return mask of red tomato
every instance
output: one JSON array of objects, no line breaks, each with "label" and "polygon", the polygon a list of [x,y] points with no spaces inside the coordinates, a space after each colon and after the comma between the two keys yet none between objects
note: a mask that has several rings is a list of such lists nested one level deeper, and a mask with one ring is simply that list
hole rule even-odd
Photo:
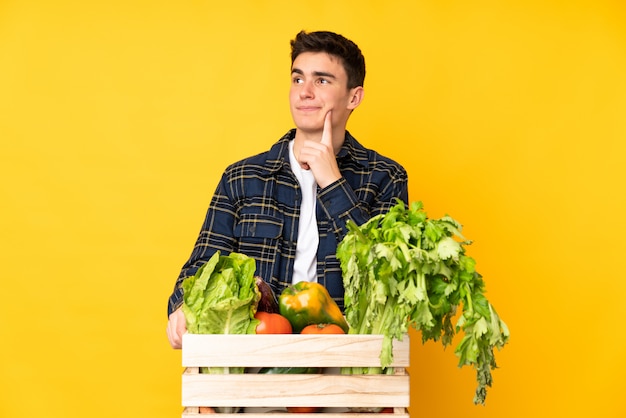
[{"label": "red tomato", "polygon": [[257,325],[256,330],[256,334],[290,334],[293,332],[292,327],[288,319],[278,313],[258,312],[255,314],[255,318],[259,320],[260,324]]},{"label": "red tomato", "polygon": [[205,407],[201,406],[200,408],[199,406],[199,414],[215,414],[216,412],[213,408],[209,407]]},{"label": "red tomato", "polygon": [[291,413],[313,413],[318,412],[320,408],[318,407],[287,407],[287,411]]},{"label": "red tomato", "polygon": [[341,327],[335,324],[313,324],[309,325],[302,329],[301,334],[346,334]]}]

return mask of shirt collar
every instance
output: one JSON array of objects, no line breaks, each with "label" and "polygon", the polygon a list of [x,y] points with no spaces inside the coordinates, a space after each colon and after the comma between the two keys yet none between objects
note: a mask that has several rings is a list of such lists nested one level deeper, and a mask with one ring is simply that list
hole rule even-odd
[{"label": "shirt collar", "polygon": [[369,165],[368,154],[367,149],[360,144],[347,130],[344,142],[337,156],[338,159],[343,159],[345,158],[350,159],[363,166],[366,167]]}]

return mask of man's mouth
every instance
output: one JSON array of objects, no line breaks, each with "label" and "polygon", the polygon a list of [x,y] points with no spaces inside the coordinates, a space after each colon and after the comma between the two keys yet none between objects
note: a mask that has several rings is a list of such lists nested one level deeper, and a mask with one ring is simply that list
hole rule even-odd
[{"label": "man's mouth", "polygon": [[320,107],[314,106],[298,106],[295,108],[299,111],[304,112],[312,112],[317,111],[321,108]]}]

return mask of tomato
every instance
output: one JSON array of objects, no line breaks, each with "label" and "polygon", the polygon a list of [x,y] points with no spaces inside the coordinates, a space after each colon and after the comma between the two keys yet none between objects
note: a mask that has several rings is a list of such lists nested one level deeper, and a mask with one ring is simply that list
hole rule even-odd
[{"label": "tomato", "polygon": [[383,408],[380,413],[394,413],[394,408]]},{"label": "tomato", "polygon": [[344,330],[339,326],[335,324],[313,324],[309,325],[302,329],[301,334],[345,334]]},{"label": "tomato", "polygon": [[199,414],[215,414],[216,412],[213,408],[209,407],[205,407],[201,406],[200,408],[199,406]]},{"label": "tomato", "polygon": [[320,408],[318,407],[287,407],[287,411],[291,413],[313,413],[318,412]]},{"label": "tomato", "polygon": [[256,334],[290,334],[293,332],[292,327],[288,319],[277,313],[271,313],[258,311],[254,317],[260,321],[256,328]]}]

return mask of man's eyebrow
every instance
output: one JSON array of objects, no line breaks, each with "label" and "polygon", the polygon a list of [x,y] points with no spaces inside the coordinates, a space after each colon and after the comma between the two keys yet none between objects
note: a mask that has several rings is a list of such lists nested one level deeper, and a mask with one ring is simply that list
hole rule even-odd
[{"label": "man's eyebrow", "polygon": [[316,76],[329,78],[336,79],[336,77],[334,74],[326,72],[319,71],[315,71],[312,73]]},{"label": "man's eyebrow", "polygon": [[[330,78],[335,79],[337,78],[334,74],[326,72],[320,71],[314,71],[313,74],[314,76]],[[301,69],[297,68],[293,68],[292,70],[292,74],[297,73],[295,74],[304,75],[304,73]]]}]

